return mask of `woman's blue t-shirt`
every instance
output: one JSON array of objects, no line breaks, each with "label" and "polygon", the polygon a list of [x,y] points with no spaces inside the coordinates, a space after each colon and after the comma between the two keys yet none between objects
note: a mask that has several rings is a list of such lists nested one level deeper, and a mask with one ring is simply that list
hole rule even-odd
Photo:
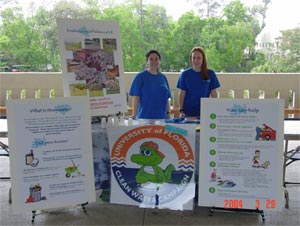
[{"label": "woman's blue t-shirt", "polygon": [[183,109],[186,116],[200,116],[201,107],[200,104],[200,99],[204,97],[209,97],[212,90],[221,86],[215,73],[211,68],[208,72],[209,74],[209,80],[203,80],[201,76],[201,72],[197,72],[190,68],[184,71],[183,71],[178,80],[177,84],[177,88],[178,88],[186,92]]},{"label": "woman's blue t-shirt", "polygon": [[139,96],[140,100],[137,111],[136,117],[137,119],[141,118],[146,119],[165,119],[167,116],[167,104],[168,100],[171,96],[168,81],[165,75],[161,73],[154,75],[145,70],[136,75],[132,83],[129,93],[129,95],[134,96]]}]

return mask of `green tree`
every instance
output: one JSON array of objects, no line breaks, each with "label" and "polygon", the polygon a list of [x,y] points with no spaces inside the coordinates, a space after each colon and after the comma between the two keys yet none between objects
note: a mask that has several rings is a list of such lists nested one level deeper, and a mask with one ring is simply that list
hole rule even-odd
[{"label": "green tree", "polygon": [[[234,0],[224,7],[224,15],[226,23],[230,26],[236,26],[237,28],[241,27],[241,34],[237,34],[236,38],[232,35],[230,40],[237,40],[239,44],[240,49],[237,49],[241,55],[240,61],[237,66],[231,67],[231,72],[234,67],[236,70],[244,72],[251,71],[251,69],[261,63],[263,63],[259,61],[262,60],[261,56],[262,55],[255,50],[256,42],[256,37],[261,31],[264,25],[260,25],[259,21],[256,16],[258,12],[264,15],[267,8],[268,1],[264,0],[263,1],[265,5],[264,6],[258,5],[252,7],[254,8],[248,8],[238,0]],[[242,44],[240,40],[244,40]]]},{"label": "green tree", "polygon": [[178,54],[181,50],[176,45],[175,37],[176,35],[174,31],[176,24],[174,21],[170,21],[168,25],[160,34],[160,47],[159,49],[162,54],[162,58],[161,67],[163,71],[179,71],[180,69],[176,63],[176,61],[178,58]]},{"label": "green tree", "polygon": [[7,65],[13,65],[17,64],[30,65],[35,68],[43,62],[43,58],[44,54],[43,50],[40,46],[41,41],[42,37],[38,30],[36,25],[36,21],[30,17],[25,19],[22,12],[20,8],[8,8],[1,12],[2,23],[1,30],[1,55],[5,57],[2,61],[5,59]]},{"label": "green tree", "polygon": [[148,5],[144,7],[144,34],[143,38],[145,45],[145,52],[151,49],[157,49],[161,54],[163,59],[161,62],[161,66],[162,70],[166,71],[170,71],[170,61],[168,52],[172,41],[170,36],[171,36],[170,22],[171,18],[168,18],[166,12],[165,8],[157,5]]},{"label": "green tree", "polygon": [[242,71],[242,62],[244,54],[245,49],[250,46],[253,40],[252,39],[251,32],[249,28],[249,24],[245,23],[240,23],[240,24],[229,26],[224,26],[221,32],[223,34],[223,38],[221,40],[219,51],[221,52],[220,57],[222,64],[221,70],[227,72],[237,72]]},{"label": "green tree", "polygon": [[[239,0],[232,1],[223,8],[222,1],[206,0],[197,1],[205,10],[205,16],[201,17],[193,12],[188,12],[181,16],[178,21],[174,21],[166,15],[165,8],[157,5],[145,4],[143,0],[126,0],[121,4],[116,0],[91,0],[73,1],[61,0],[55,4],[53,10],[47,10],[44,6],[37,9],[32,5],[31,16],[24,17],[21,9],[9,8],[1,11],[0,40],[0,59],[1,65],[21,64],[34,64],[35,70],[49,69],[46,65],[52,65],[54,71],[60,71],[60,61],[57,36],[56,18],[115,20],[120,24],[122,54],[125,71],[141,71],[145,66],[145,52],[152,48],[160,51],[163,58],[161,65],[162,71],[171,71],[189,67],[189,52],[195,46],[200,46],[205,49],[209,62],[209,66],[217,71],[232,72],[240,71],[247,72],[260,65],[264,65],[264,68],[271,68],[272,62],[265,63],[261,53],[255,50],[256,43],[255,39],[265,25],[266,13],[270,0],[262,0],[260,4],[247,9]],[[295,66],[287,68],[288,63],[297,61],[290,54],[291,50],[283,44],[282,48],[274,58],[277,63],[277,71],[288,70],[296,70]],[[291,38],[286,34],[283,39],[287,40]],[[219,13],[223,9],[223,16]],[[293,52],[294,56],[298,53]]]},{"label": "green tree", "polygon": [[241,0],[236,0],[231,2],[227,5],[226,5],[223,11],[223,13],[226,19],[227,24],[232,25],[243,22],[248,22],[247,10],[244,5],[239,1]]},{"label": "green tree", "polygon": [[37,11],[33,18],[36,22],[37,24],[37,28],[42,37],[41,44],[41,49],[43,46],[45,55],[44,58],[44,62],[40,70],[45,70],[58,71],[61,69],[60,64],[60,57],[58,47],[57,32],[57,28],[55,19],[52,12],[47,11],[44,7],[40,7]]},{"label": "green tree", "polygon": [[89,15],[89,10],[87,10],[83,8],[78,4],[74,1],[70,1],[62,0],[54,5],[54,8],[52,12],[55,19],[56,18],[60,18],[79,19],[90,19],[91,17],[90,13]]},{"label": "green tree", "polygon": [[195,7],[199,14],[201,18],[205,18],[214,17],[218,16],[222,7],[224,0],[187,0],[187,2],[193,2]]},{"label": "green tree", "polygon": [[283,69],[279,70],[281,71],[288,72],[299,72],[300,70],[300,29],[299,27],[297,28],[284,31],[281,31],[282,35],[279,39],[280,43],[281,43],[279,48],[280,56],[281,61],[279,62]]},{"label": "green tree", "polygon": [[300,70],[300,28],[298,28],[282,31],[280,37],[278,37],[277,42],[280,43],[277,51],[273,54],[272,59],[267,61],[266,63],[259,66],[253,69],[254,72],[299,72]]},{"label": "green tree", "polygon": [[41,45],[48,49],[49,53],[48,55],[48,59],[44,59],[52,65],[54,71],[58,71],[61,70],[59,49],[58,48],[58,40],[57,29],[56,18],[83,19],[90,19],[97,18],[100,13],[97,3],[99,1],[89,0],[91,1],[86,1],[87,7],[83,7],[78,4],[74,1],[67,1],[63,0],[54,5],[53,10],[49,11],[42,7],[37,12],[35,18],[38,22],[38,25],[40,29],[41,34],[43,35],[44,39]]},{"label": "green tree", "polygon": [[182,68],[186,68],[190,66],[189,57],[190,50],[195,46],[201,46],[201,42],[202,36],[200,36],[201,31],[203,28],[204,22],[203,24],[198,16],[197,16],[192,12],[188,12],[186,13],[180,17],[173,31],[174,41],[175,44],[173,53],[176,57],[174,63],[177,67],[178,69]]},{"label": "green tree", "polygon": [[256,30],[253,30],[255,36],[257,36],[263,29],[266,25],[265,23],[266,15],[268,8],[268,7],[271,2],[271,0],[261,0],[262,2],[261,4],[257,4],[249,8],[249,10],[251,17],[251,19],[252,21],[254,17],[255,19],[255,23],[257,23],[257,21],[261,21],[260,25],[258,27],[260,28]]},{"label": "green tree", "polygon": [[103,13],[98,19],[106,19],[118,21],[120,26],[120,32],[123,55],[123,59],[124,67],[125,71],[140,71],[143,67],[145,51],[144,50],[145,43],[140,34],[139,17],[136,15],[138,11],[138,4],[130,4],[128,5],[119,5],[113,8],[106,8]]}]

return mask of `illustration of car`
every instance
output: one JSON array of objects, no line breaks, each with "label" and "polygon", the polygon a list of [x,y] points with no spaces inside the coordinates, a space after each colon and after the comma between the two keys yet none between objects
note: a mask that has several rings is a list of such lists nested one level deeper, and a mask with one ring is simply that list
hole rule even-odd
[{"label": "illustration of car", "polygon": [[261,139],[270,140],[276,140],[276,131],[267,125],[265,124],[263,124],[264,128],[262,129],[260,133],[260,137]]}]

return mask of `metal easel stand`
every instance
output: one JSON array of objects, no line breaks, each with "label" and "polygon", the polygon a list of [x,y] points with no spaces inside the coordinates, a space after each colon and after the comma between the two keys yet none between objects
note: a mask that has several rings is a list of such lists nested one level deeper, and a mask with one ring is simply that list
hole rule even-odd
[{"label": "metal easel stand", "polygon": [[265,220],[264,211],[259,209],[246,209],[230,208],[213,207],[211,207],[209,215],[212,216],[215,211],[233,212],[237,212],[252,213],[257,213],[261,215],[263,223],[264,221],[265,223]]},{"label": "metal easel stand", "polygon": [[[33,210],[32,212],[32,216],[31,223],[34,223],[35,219],[36,216],[39,215],[47,213],[47,211],[39,213],[38,214],[36,210]],[[87,202],[85,203],[80,204],[81,208],[82,208],[84,213],[86,214],[87,212],[85,206],[89,203]]]}]

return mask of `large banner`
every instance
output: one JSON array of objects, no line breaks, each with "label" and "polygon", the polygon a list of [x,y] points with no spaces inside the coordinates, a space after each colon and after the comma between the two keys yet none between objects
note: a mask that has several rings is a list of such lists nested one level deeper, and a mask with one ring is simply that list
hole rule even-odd
[{"label": "large banner", "polygon": [[10,166],[12,189],[12,203],[14,210],[18,212],[62,207],[90,202],[95,202],[95,188],[93,164],[91,129],[89,103],[88,97],[69,97],[67,98],[46,99],[10,100],[7,103],[8,123],[10,154]]},{"label": "large banner", "polygon": [[257,209],[273,209],[282,208],[283,200],[282,180],[283,166],[283,146],[284,104],[283,100],[233,99],[219,99],[207,98],[201,100],[201,118],[200,151],[199,194],[199,205],[224,208]]},{"label": "large banner", "polygon": [[127,108],[126,93],[123,80],[124,73],[122,57],[122,51],[120,39],[120,32],[118,23],[113,21],[78,20],[74,19],[57,19],[58,32],[59,38],[59,45],[61,57],[61,61],[63,76],[64,96],[90,96],[90,107],[92,116],[96,116],[112,114],[116,114],[120,112],[127,112]]},{"label": "large banner", "polygon": [[195,125],[146,125],[142,126],[128,126],[107,128],[111,154],[111,192],[110,203],[134,205],[147,208],[166,208],[176,210],[192,209],[195,191],[195,184],[194,180],[195,164],[194,150],[195,140]]}]

